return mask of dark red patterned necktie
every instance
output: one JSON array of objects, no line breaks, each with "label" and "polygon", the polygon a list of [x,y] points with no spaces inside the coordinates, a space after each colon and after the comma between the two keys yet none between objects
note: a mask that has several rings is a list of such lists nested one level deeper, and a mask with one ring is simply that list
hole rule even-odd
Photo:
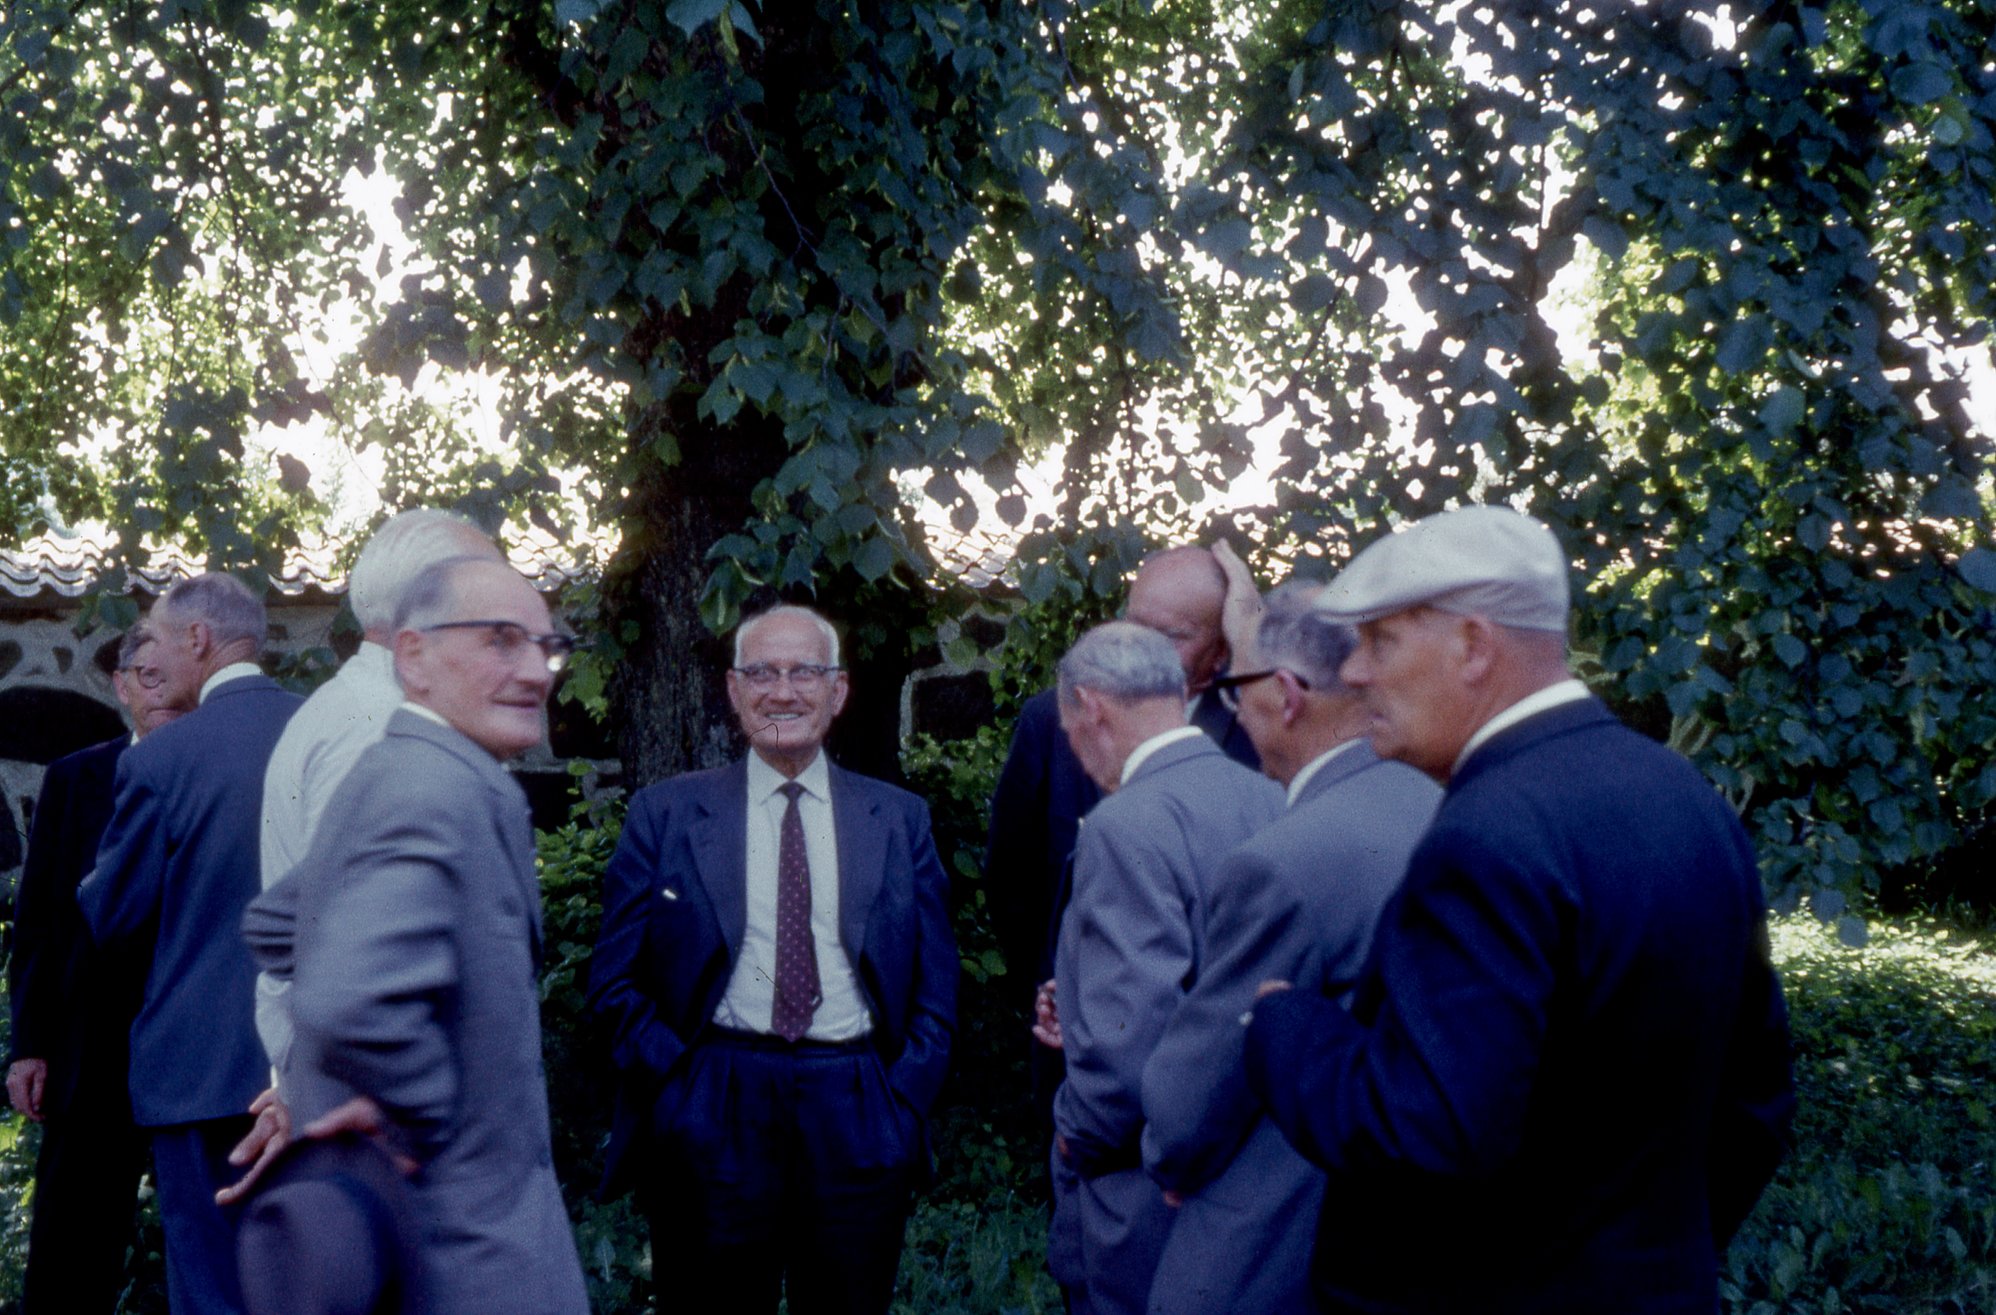
[{"label": "dark red patterned necktie", "polygon": [[809,866],[798,800],[805,787],[793,781],[778,787],[788,801],[781,823],[778,862],[777,917],[772,1030],[787,1041],[796,1041],[805,1034],[821,997],[814,938],[811,929],[811,895]]}]

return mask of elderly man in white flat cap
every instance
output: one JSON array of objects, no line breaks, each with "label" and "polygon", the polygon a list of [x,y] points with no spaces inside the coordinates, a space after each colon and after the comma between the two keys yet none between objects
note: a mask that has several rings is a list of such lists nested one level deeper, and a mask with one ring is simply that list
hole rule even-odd
[{"label": "elderly man in white flat cap", "polygon": [[1686,760],[1623,726],[1566,669],[1569,560],[1545,525],[1502,507],[1465,507],[1420,521],[1367,547],[1319,599],[1322,612],[1358,626],[1361,642],[1340,673],[1366,699],[1373,747],[1442,781],[1446,795],[1384,917],[1349,1011],[1317,992],[1267,982],[1248,1022],[1248,1079],[1289,1141],[1330,1174],[1313,1263],[1313,1289],[1326,1310],[1372,1312],[1711,1312],[1717,1308],[1717,1259],[1783,1155],[1793,1102],[1784,1001],[1768,955],[1763,897],[1751,846],[1735,814]]}]

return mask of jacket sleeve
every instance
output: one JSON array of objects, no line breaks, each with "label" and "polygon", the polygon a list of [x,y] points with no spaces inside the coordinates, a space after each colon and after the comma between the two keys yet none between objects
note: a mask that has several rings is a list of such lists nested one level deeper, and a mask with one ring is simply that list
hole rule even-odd
[{"label": "jacket sleeve", "polygon": [[951,921],[948,882],[939,861],[926,804],[914,800],[904,814],[911,858],[915,922],[914,989],[904,1045],[889,1074],[889,1084],[912,1109],[926,1117],[943,1084],[956,1017],[956,991],[960,968]]},{"label": "jacket sleeve", "polygon": [[457,940],[467,915],[458,867],[464,854],[486,848],[467,841],[461,813],[445,805],[372,809],[363,803],[342,815],[356,819],[362,833],[349,839],[340,867],[300,895],[298,914],[301,934],[289,1000],[297,1037],[310,1037],[328,1075],[375,1100],[411,1140],[418,1159],[431,1157],[454,1119],[458,1097],[457,1067],[448,1029],[460,981]]},{"label": "jacket sleeve", "polygon": [[1789,1131],[1796,1104],[1785,999],[1772,963],[1763,913],[1753,941],[1734,1026],[1729,1040],[1714,1113],[1708,1158],[1711,1221],[1715,1246],[1721,1253],[1749,1214],[1790,1145]]},{"label": "jacket sleeve", "polygon": [[1260,1107],[1247,1086],[1242,1064],[1245,1032],[1240,1020],[1254,1005],[1256,987],[1268,976],[1282,972],[1273,966],[1296,956],[1284,951],[1299,936],[1299,911],[1293,901],[1275,898],[1266,865],[1247,852],[1235,851],[1210,885],[1203,964],[1197,979],[1174,1014],[1144,1068],[1142,1084],[1144,1162],[1152,1177],[1168,1189],[1188,1194],[1200,1190],[1226,1169],[1260,1117]]},{"label": "jacket sleeve", "polygon": [[173,848],[164,799],[146,769],[134,770],[131,752],[122,757],[117,770],[113,814],[97,852],[94,868],[78,887],[76,899],[92,938],[100,947],[127,950],[154,935],[162,903],[164,877]]},{"label": "jacket sleeve", "polygon": [[52,1052],[60,1024],[63,962],[72,951],[74,938],[85,935],[75,903],[76,866],[88,867],[94,855],[66,852],[69,805],[76,781],[60,761],[46,770],[31,825],[27,851],[16,894],[8,982],[12,1018],[11,1053],[13,1058],[47,1058]]},{"label": "jacket sleeve", "polygon": [[1403,897],[1390,904],[1374,953],[1369,999],[1348,1012],[1319,991],[1293,990],[1256,1004],[1246,1049],[1249,1082],[1285,1135],[1303,1156],[1329,1171],[1404,1166],[1442,1174],[1476,1173],[1502,1163],[1516,1150],[1543,1049],[1555,972],[1543,947],[1557,943],[1557,913],[1544,886],[1492,854],[1458,843],[1409,874]]},{"label": "jacket sleeve", "polygon": [[1139,1164],[1143,1067],[1177,1008],[1195,964],[1185,899],[1169,875],[1169,865],[1144,836],[1124,834],[1111,840],[1100,826],[1083,828],[1076,855],[1077,886],[1062,931],[1057,1000],[1065,1042],[1066,1079],[1055,1096],[1055,1129],[1067,1139],[1071,1162],[1084,1177]]},{"label": "jacket sleeve", "polygon": [[1051,748],[1046,724],[1030,700],[1020,717],[992,797],[984,876],[992,915],[1014,995],[1030,998],[1046,944],[1057,872],[1048,870]]},{"label": "jacket sleeve", "polygon": [[639,980],[652,901],[656,896],[660,841],[666,822],[666,807],[650,795],[635,799],[604,877],[603,919],[589,971],[588,1002],[590,1013],[608,1037],[612,1062],[621,1073],[639,1079],[655,1091],[687,1047],[659,1015],[656,1002]]}]

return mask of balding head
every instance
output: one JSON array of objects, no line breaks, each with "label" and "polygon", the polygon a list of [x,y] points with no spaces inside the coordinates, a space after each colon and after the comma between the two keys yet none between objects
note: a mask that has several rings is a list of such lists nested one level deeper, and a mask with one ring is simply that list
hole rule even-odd
[{"label": "balding head", "polygon": [[1177,651],[1189,694],[1195,696],[1205,690],[1229,657],[1222,626],[1228,579],[1210,550],[1189,544],[1161,550],[1143,560],[1130,586],[1126,618],[1164,635]]}]

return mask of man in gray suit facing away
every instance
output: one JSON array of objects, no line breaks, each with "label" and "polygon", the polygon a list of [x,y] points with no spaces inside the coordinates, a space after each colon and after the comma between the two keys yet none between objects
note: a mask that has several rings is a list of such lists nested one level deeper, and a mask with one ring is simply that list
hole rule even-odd
[{"label": "man in gray suit facing away", "polygon": [[368,1127],[410,1169],[423,1272],[420,1282],[428,1315],[587,1315],[583,1277],[553,1169],[539,1024],[540,917],[531,828],[525,794],[500,764],[540,742],[545,696],[572,642],[552,631],[546,604],[515,570],[484,558],[451,558],[426,569],[405,592],[394,622],[395,670],[407,700],[335,792],[308,853],[291,875],[252,904],[248,925],[291,882],[297,928],[289,1011],[294,1030],[287,1095],[307,1138],[335,1128]]},{"label": "man in gray suit facing away", "polygon": [[1438,806],[1440,789],[1412,767],[1379,758],[1363,738],[1369,718],[1359,696],[1339,682],[1337,671],[1356,644],[1356,632],[1313,611],[1319,586],[1291,584],[1270,595],[1252,647],[1226,682],[1237,690],[1242,723],[1253,737],[1266,773],[1288,789],[1288,812],[1227,856],[1210,884],[1204,952],[1197,977],[1143,1070],[1144,1162],[1177,1210],[1149,1296],[1152,1315],[1219,1315],[1240,1310],[1266,1315],[1305,1315],[1313,1309],[1308,1277],[1325,1177],[1291,1148],[1245,1085],[1242,1021],[1262,980],[1276,978],[1320,984],[1327,995],[1339,996],[1359,974],[1380,911],[1403,877],[1408,857]]},{"label": "man in gray suit facing away", "polygon": [[1106,794],[1082,825],[1074,857],[1073,894],[1062,921],[1054,971],[1067,1076],[1055,1097],[1054,1214],[1049,1236],[1049,1264],[1075,1315],[1141,1315],[1171,1219],[1160,1192],[1142,1170],[1140,1082],[1145,1063],[1201,967],[1210,880],[1222,856],[1280,813],[1281,795],[1271,782],[1232,760],[1186,719],[1184,671],[1169,639],[1141,625],[1114,621],[1085,633],[1059,665],[1058,698],[1061,726],[1084,770]]}]

